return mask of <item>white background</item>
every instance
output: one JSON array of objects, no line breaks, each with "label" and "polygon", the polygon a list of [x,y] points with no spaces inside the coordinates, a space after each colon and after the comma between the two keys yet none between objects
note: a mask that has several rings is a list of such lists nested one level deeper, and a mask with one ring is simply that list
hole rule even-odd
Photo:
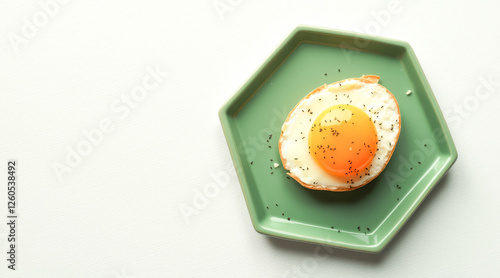
[{"label": "white background", "polygon": [[[500,100],[500,30],[498,1],[401,1],[396,12],[382,19],[389,1],[250,1],[71,1],[51,6],[50,15],[35,1],[1,1],[0,8],[0,162],[0,181],[0,216],[3,224],[7,213],[6,162],[10,157],[18,160],[18,271],[7,270],[7,225],[0,225],[0,277],[239,277],[418,276],[458,277],[499,275],[500,267],[499,187],[496,167],[500,153],[498,138],[498,107]],[[336,249],[323,260],[314,259],[314,245],[269,238],[254,231],[234,171],[227,168],[231,160],[217,115],[218,109],[247,79],[291,30],[300,24],[371,33],[410,42],[415,51],[448,122],[459,154],[458,161],[382,254],[365,254]],[[86,139],[82,132],[99,128],[99,121],[108,118],[113,128],[82,160],[59,180],[53,169],[55,163],[64,163],[68,152]],[[130,96],[148,74],[148,67],[170,72],[127,115],[112,110],[112,105],[122,106],[121,96]],[[179,208],[193,205],[197,192],[218,177],[229,177],[226,187],[221,188],[197,214],[183,217]],[[494,80],[487,89],[480,80]]]}]

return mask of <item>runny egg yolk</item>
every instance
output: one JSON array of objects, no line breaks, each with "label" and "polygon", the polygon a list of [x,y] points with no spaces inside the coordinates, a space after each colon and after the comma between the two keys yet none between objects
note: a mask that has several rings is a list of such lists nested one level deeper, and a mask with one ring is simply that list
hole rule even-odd
[{"label": "runny egg yolk", "polygon": [[374,156],[377,149],[377,132],[374,124],[368,115],[361,109],[351,105],[345,104],[333,106],[325,110],[317,117],[312,126],[309,133],[309,151],[318,165],[327,172],[336,176],[349,176],[357,174],[363,170],[368,168]]}]

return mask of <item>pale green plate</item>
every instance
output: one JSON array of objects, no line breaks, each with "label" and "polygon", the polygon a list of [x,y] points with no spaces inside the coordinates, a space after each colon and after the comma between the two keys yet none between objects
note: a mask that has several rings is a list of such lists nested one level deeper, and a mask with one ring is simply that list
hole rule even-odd
[{"label": "pale green plate", "polygon": [[[232,98],[220,110],[219,115],[246,201],[254,227],[258,232],[272,236],[370,252],[379,252],[384,248],[456,160],[457,152],[442,114],[430,87],[413,51],[408,43],[395,40],[339,31],[306,27],[299,27],[294,30]],[[388,88],[396,97],[400,107],[402,128],[398,144],[391,160],[382,174],[366,186],[350,192],[338,192],[315,191],[304,188],[292,179],[287,178],[285,169],[272,167],[274,162],[281,164],[278,149],[278,142],[281,126],[292,108],[310,91],[321,85],[352,77],[358,77],[371,73],[381,77],[380,84]],[[409,95],[405,94],[409,90],[413,92]]]}]

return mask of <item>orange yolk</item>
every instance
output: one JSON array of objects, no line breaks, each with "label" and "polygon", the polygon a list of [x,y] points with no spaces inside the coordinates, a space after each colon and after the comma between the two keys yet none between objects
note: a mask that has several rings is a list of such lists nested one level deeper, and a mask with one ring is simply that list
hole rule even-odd
[{"label": "orange yolk", "polygon": [[323,111],[315,120],[310,130],[309,137],[309,151],[319,166],[327,172],[336,176],[347,176],[354,175],[369,167],[377,149],[377,132],[374,124],[370,118],[362,109],[346,104],[333,106]]}]

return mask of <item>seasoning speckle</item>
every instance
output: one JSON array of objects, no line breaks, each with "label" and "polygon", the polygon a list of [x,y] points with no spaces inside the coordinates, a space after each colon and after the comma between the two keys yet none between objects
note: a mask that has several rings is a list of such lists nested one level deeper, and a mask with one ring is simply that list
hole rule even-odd
[{"label": "seasoning speckle", "polygon": [[409,90],[406,92],[406,95],[410,95],[412,92],[413,91]]}]

